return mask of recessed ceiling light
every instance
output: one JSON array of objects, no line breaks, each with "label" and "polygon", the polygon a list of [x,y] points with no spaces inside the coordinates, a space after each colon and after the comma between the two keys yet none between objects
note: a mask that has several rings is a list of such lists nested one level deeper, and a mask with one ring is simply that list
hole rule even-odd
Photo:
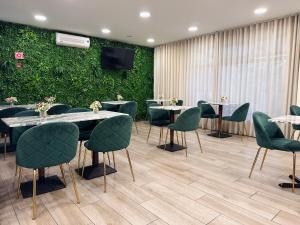
[{"label": "recessed ceiling light", "polygon": [[107,29],[108,28],[103,28],[102,31],[102,33],[107,34],[111,33],[111,30]]},{"label": "recessed ceiling light", "polygon": [[191,32],[194,32],[198,30],[198,27],[196,26],[192,26],[187,29]]},{"label": "recessed ceiling light", "polygon": [[154,43],[155,41],[156,40],[152,38],[148,38],[147,41],[149,43]]},{"label": "recessed ceiling light", "polygon": [[261,7],[262,8],[258,8],[254,10],[254,12],[256,15],[260,15],[266,13],[267,12],[267,8]]},{"label": "recessed ceiling light", "polygon": [[35,15],[34,18],[39,21],[46,21],[47,19],[47,17],[42,15]]},{"label": "recessed ceiling light", "polygon": [[144,18],[148,18],[152,16],[151,15],[150,12],[146,11],[142,11],[141,13],[140,11],[140,15],[139,13],[140,17]]}]

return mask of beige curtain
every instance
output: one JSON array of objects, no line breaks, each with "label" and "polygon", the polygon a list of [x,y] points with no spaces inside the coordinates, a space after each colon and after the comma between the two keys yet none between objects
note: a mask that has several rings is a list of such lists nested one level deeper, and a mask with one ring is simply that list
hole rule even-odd
[{"label": "beige curtain", "polygon": [[[196,38],[163,45],[155,48],[154,79],[154,93],[156,98],[160,93],[167,97],[177,97],[184,100],[186,105],[196,105],[198,100],[216,101],[222,96],[227,96],[230,101],[238,105],[225,109],[225,114],[230,114],[240,104],[250,101],[250,108],[248,116],[248,130],[254,135],[251,119],[252,112],[261,111],[273,116],[283,115],[289,113],[289,106],[297,102],[299,71],[299,60],[300,30],[299,15],[295,15],[284,18],[215,33],[201,36]],[[235,127],[229,127],[229,132],[236,132]]]}]

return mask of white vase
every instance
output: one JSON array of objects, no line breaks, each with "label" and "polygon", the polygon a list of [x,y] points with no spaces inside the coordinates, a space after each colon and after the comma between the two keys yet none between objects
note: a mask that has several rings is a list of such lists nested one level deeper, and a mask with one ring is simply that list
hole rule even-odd
[{"label": "white vase", "polygon": [[46,118],[47,116],[47,111],[41,111],[39,114],[41,118]]},{"label": "white vase", "polygon": [[98,113],[99,112],[99,108],[97,107],[93,109],[94,114],[95,113]]}]

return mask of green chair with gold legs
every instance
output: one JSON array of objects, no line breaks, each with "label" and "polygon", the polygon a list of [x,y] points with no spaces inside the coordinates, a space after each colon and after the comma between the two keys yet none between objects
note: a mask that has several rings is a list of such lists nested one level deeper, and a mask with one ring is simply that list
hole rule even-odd
[{"label": "green chair with gold legs", "polygon": [[56,115],[65,113],[71,109],[71,106],[62,104],[58,104],[60,105],[55,105],[50,108],[47,113],[49,115]]},{"label": "green chair with gold legs", "polygon": [[261,149],[266,148],[263,158],[262,163],[260,168],[262,168],[264,162],[267,154],[268,150],[277,150],[287,152],[291,152],[293,155],[293,166],[292,185],[292,189],[294,193],[295,187],[295,176],[296,156],[296,152],[300,151],[300,142],[290,139],[286,138],[277,124],[269,121],[270,117],[262,112],[253,112],[253,119],[256,137],[256,141],[259,147],[251,168],[249,175],[249,178],[251,178],[252,173],[260,153]]},{"label": "green chair with gold legs", "polygon": [[137,125],[135,119],[137,111],[137,103],[133,101],[129,101],[131,102],[128,102],[120,106],[119,111],[120,113],[124,113],[130,115],[132,118],[134,122],[137,134],[138,134],[138,130]]},{"label": "green chair with gold legs", "polygon": [[130,158],[129,153],[127,149],[130,143],[131,134],[132,130],[132,125],[133,121],[132,117],[126,115],[122,115],[103,120],[95,127],[91,135],[89,140],[84,144],[85,148],[82,171],[82,175],[83,177],[87,150],[103,153],[103,160],[104,182],[104,192],[106,192],[106,166],[105,155],[112,151],[113,155],[114,169],[116,164],[115,161],[114,152],[125,149],[128,160],[133,181],[135,181],[134,175]]},{"label": "green chair with gold legs", "polygon": [[[6,118],[13,117],[16,113],[27,110],[26,108],[20,107],[11,107],[6,109],[0,110],[0,133],[3,135],[4,135],[4,160],[6,159],[7,145],[7,137],[10,136],[11,131],[11,127],[10,129],[1,119],[3,118]],[[10,138],[11,140],[11,137]]]},{"label": "green chair with gold legs", "polygon": [[[291,105],[293,106],[290,106],[290,114],[293,115],[300,116],[300,107],[295,105]],[[291,137],[292,138],[293,138],[296,131],[300,131],[300,127],[300,125],[296,125],[294,124],[292,125],[293,131]],[[300,137],[300,132],[299,133],[297,139],[298,141]]]},{"label": "green chair with gold legs", "polygon": [[[198,142],[201,152],[203,152],[202,149],[199,136],[197,129],[199,128],[200,114],[200,109],[199,107],[195,107],[187,110],[180,114],[175,122],[175,123],[168,125],[168,128],[165,141],[165,146],[166,148],[167,139],[169,130],[173,130],[176,131],[181,132],[182,140],[182,145],[184,145],[185,143],[186,155],[187,158],[187,149],[186,132],[193,131],[196,133],[197,138]],[[184,144],[183,142],[184,139]]]},{"label": "green chair with gold legs", "polygon": [[[18,141],[20,137],[24,132],[32,127],[33,126],[22,126],[24,127],[20,127],[12,128],[11,131],[11,144],[14,146],[16,146]],[[33,110],[24,110],[26,111],[22,111],[15,114],[14,117],[21,117],[34,116],[38,116],[39,114],[39,113]]]},{"label": "green chair with gold legs", "polygon": [[240,106],[233,112],[231,116],[224,116],[222,119],[223,121],[234,122],[238,124],[238,134],[240,134],[240,125],[242,122],[242,131],[241,140],[244,134],[244,130],[245,132],[245,134],[248,135],[245,122],[246,120],[250,105],[250,103],[246,103]]},{"label": "green chair with gold legs", "polygon": [[75,124],[66,122],[54,122],[31,128],[24,132],[18,140],[16,154],[16,164],[18,168],[18,177],[17,188],[18,186],[17,196],[19,196],[23,168],[33,169],[33,192],[32,199],[33,205],[32,209],[33,219],[35,219],[37,215],[36,198],[36,183],[37,169],[41,168],[57,166],[59,165],[61,170],[63,180],[66,186],[64,174],[63,164],[67,164],[69,168],[69,172],[71,177],[76,198],[78,203],[80,202],[75,180],[73,173],[73,169],[71,168],[70,161],[76,156],[77,145],[79,134],[79,129]]},{"label": "green chair with gold legs", "polygon": [[150,125],[148,134],[147,139],[147,143],[148,143],[150,136],[151,131],[153,126],[159,127],[160,128],[159,145],[160,145],[163,138],[164,127],[168,126],[171,122],[170,121],[170,112],[166,110],[162,109],[160,109],[150,108],[153,106],[161,106],[160,104],[156,103],[151,103],[149,106],[149,123]]},{"label": "green chair with gold legs", "polygon": [[[205,101],[201,100],[199,100],[197,104],[200,108],[201,110],[201,118],[206,119],[204,127],[204,129],[207,129],[207,124],[209,119],[215,122],[219,117],[218,113],[217,115],[213,107]],[[211,132],[213,129],[213,123],[211,123]]]},{"label": "green chair with gold legs", "polygon": [[[78,156],[78,170],[80,167],[81,160],[82,144],[83,142],[88,140],[89,139],[91,134],[97,123],[93,120],[89,120],[91,121],[86,121],[76,122],[75,124],[78,126],[79,130],[79,137],[78,141],[80,142]],[[92,111],[90,109],[82,108],[74,108],[69,110],[65,113],[75,113],[84,112],[88,112]]]}]

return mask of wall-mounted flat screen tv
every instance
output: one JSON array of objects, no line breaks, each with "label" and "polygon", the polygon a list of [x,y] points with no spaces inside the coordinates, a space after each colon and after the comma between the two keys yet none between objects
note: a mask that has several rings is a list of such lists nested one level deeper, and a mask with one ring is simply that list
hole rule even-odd
[{"label": "wall-mounted flat screen tv", "polygon": [[108,47],[104,47],[102,48],[101,59],[101,65],[102,69],[117,70],[128,70],[132,69],[133,66],[134,56],[135,51],[133,49],[123,48]]}]

